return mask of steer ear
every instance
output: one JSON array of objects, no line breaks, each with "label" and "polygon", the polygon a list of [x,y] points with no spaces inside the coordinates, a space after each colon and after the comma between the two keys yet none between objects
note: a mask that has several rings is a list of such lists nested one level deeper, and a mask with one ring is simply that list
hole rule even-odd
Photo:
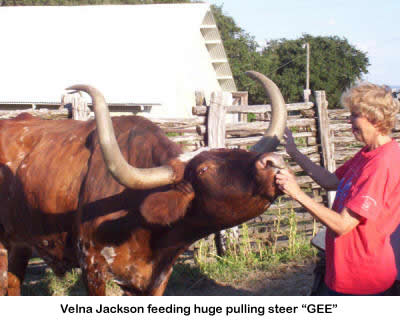
[{"label": "steer ear", "polygon": [[195,195],[191,184],[185,181],[182,181],[174,187],[174,189],[164,192],[153,193],[146,198],[140,208],[140,212],[147,222],[154,224],[167,225],[175,222],[184,216],[189,206]]}]

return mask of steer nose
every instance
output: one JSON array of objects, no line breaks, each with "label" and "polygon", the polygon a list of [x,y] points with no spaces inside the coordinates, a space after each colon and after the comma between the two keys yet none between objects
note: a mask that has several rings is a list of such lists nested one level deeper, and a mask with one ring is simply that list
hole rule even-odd
[{"label": "steer nose", "polygon": [[282,169],[287,168],[286,164],[284,161],[282,156],[276,153],[265,153],[259,158],[257,162],[257,166],[260,168],[265,168],[268,166],[279,169]]}]

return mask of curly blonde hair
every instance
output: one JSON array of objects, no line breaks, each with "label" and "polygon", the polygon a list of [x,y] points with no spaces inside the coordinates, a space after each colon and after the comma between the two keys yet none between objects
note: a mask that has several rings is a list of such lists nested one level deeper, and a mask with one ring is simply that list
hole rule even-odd
[{"label": "curly blonde hair", "polygon": [[394,128],[396,120],[396,114],[398,113],[400,105],[399,101],[392,96],[392,92],[390,88],[386,86],[379,86],[368,82],[364,82],[347,90],[342,94],[341,101],[342,105],[348,108],[352,114],[365,117],[370,122],[384,135],[390,134],[391,130]]}]

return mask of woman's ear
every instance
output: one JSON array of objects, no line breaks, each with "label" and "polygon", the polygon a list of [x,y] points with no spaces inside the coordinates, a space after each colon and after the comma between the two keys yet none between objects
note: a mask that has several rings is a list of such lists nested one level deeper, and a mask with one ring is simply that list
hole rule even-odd
[{"label": "woman's ear", "polygon": [[140,212],[147,222],[154,224],[167,225],[175,222],[184,216],[191,202],[194,198],[195,194],[190,183],[182,181],[169,191],[153,193],[146,198],[140,208]]}]

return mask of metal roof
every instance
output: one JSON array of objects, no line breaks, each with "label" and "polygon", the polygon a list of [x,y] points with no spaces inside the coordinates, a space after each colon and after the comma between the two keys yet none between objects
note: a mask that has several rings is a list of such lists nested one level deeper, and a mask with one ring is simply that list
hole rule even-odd
[{"label": "metal roof", "polygon": [[237,91],[226,56],[209,4],[205,3],[191,4],[71,6],[0,7],[0,14],[0,103],[59,103],[64,88],[74,84],[83,83],[93,85],[102,91],[108,102],[113,104],[136,105],[161,105],[160,114],[168,110],[170,116],[185,116],[190,115],[195,90],[205,91],[206,97],[214,90]]}]

